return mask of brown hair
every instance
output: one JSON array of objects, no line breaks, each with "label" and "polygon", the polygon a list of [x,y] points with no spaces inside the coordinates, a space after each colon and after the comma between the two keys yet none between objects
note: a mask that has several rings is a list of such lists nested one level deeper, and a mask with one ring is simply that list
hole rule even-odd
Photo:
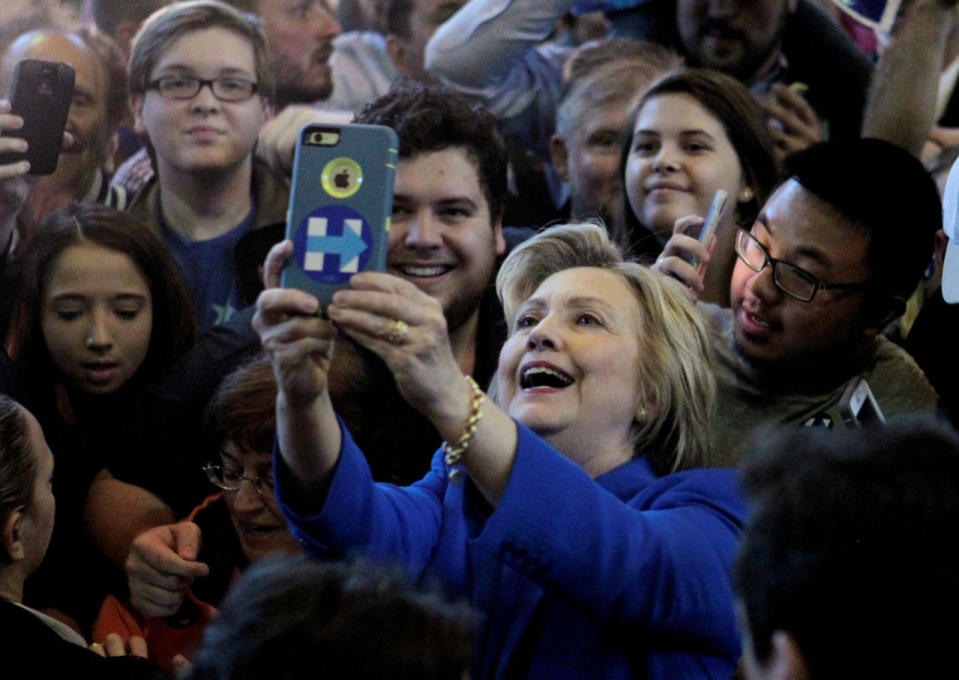
[{"label": "brown hair", "polygon": [[13,289],[19,292],[6,341],[8,352],[24,373],[52,385],[56,380],[56,371],[47,349],[40,323],[42,303],[50,272],[62,252],[71,246],[89,243],[116,251],[129,257],[148,282],[152,300],[153,320],[149,349],[136,377],[155,378],[193,345],[196,338],[196,324],[191,296],[179,268],[157,237],[127,214],[95,203],[74,203],[53,213],[25,244],[23,256],[16,262]]},{"label": "brown hair", "polygon": [[219,0],[189,0],[168,5],[158,10],[148,17],[133,39],[129,68],[130,94],[145,94],[152,70],[168,47],[185,34],[217,27],[231,31],[248,41],[253,49],[259,94],[272,101],[275,95],[275,82],[269,48],[261,19],[254,14],[242,12]]},{"label": "brown hair", "polygon": [[[748,202],[738,204],[740,223],[752,223],[778,181],[778,169],[773,142],[768,132],[762,111],[745,86],[735,78],[714,70],[697,68],[677,70],[666,74],[654,82],[633,108],[623,131],[619,173],[625,184],[625,173],[632,144],[633,133],[639,113],[649,101],[661,95],[684,94],[693,98],[721,123],[728,138],[738,157],[745,181],[754,191]],[[649,232],[648,228],[640,223],[628,202],[628,192],[624,190],[618,215],[613,231],[617,241],[624,245],[635,245],[638,239]]]},{"label": "brown hair", "polygon": [[269,358],[264,354],[260,354],[228,375],[222,382],[209,404],[206,411],[207,431],[215,446],[221,447],[230,440],[241,451],[270,452],[276,427],[275,409],[277,394],[277,387]]}]

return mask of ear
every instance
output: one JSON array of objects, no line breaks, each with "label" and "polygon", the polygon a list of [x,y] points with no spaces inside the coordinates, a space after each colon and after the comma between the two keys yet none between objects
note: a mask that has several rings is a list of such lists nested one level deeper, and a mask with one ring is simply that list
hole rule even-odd
[{"label": "ear", "polygon": [[558,176],[564,181],[568,181],[568,150],[563,139],[555,134],[549,139],[549,148],[552,164],[556,171]]},{"label": "ear", "polygon": [[25,558],[25,544],[22,532],[23,516],[24,506],[19,506],[12,511],[7,517],[0,528],[0,540],[10,562],[15,562]]},{"label": "ear", "polygon": [[391,33],[387,35],[386,42],[386,49],[387,55],[401,77],[409,78],[411,73],[407,63],[407,45],[405,40],[399,36]]},{"label": "ear", "polygon": [[781,630],[773,631],[771,642],[772,647],[768,661],[763,666],[763,676],[771,680],[809,680],[809,672],[802,652],[794,637],[789,633]]},{"label": "ear", "polygon": [[144,96],[143,94],[132,94],[129,99],[129,106],[134,118],[134,130],[140,134],[147,134],[145,126],[143,122],[142,115]]}]

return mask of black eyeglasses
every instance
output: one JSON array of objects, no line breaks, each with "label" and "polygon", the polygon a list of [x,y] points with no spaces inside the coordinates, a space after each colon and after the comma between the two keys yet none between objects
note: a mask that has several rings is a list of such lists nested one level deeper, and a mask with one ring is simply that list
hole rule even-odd
[{"label": "black eyeglasses", "polygon": [[253,478],[235,470],[226,468],[220,464],[211,462],[202,467],[209,481],[215,486],[225,491],[239,491],[244,480],[249,481],[257,494],[266,500],[272,500],[274,483],[271,473],[265,476],[257,474]]},{"label": "black eyeglasses", "polygon": [[852,290],[862,288],[868,285],[869,281],[850,283],[824,284],[816,277],[796,265],[771,257],[768,251],[748,230],[738,227],[735,242],[735,250],[738,256],[749,268],[758,273],[768,265],[772,268],[773,282],[780,290],[789,296],[804,302],[810,302],[819,290]]},{"label": "black eyeglasses", "polygon": [[196,96],[204,86],[209,86],[214,96],[221,101],[240,102],[249,100],[258,91],[258,83],[240,78],[228,78],[202,79],[190,76],[177,76],[166,76],[150,81],[147,85],[148,89],[155,89],[165,98],[180,100],[188,100]]}]

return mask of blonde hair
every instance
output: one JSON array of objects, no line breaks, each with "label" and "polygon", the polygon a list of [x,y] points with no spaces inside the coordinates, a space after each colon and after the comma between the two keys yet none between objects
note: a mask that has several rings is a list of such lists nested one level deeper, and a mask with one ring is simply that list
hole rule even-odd
[{"label": "blonde hair", "polygon": [[516,309],[551,275],[570,268],[593,267],[617,272],[633,291],[639,306],[643,335],[639,340],[642,348],[643,384],[637,386],[646,396],[646,416],[635,420],[633,426],[635,455],[650,455],[658,475],[707,464],[716,393],[710,337],[705,321],[678,282],[636,263],[625,261],[620,249],[612,243],[604,227],[594,223],[580,223],[554,226],[518,246],[505,260],[496,278],[496,289],[505,311],[510,335],[514,330]]}]

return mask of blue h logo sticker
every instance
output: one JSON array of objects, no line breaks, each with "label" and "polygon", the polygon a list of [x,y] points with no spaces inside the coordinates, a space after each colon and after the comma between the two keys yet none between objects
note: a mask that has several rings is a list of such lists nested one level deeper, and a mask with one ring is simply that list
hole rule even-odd
[{"label": "blue h logo sticker", "polygon": [[327,217],[309,217],[307,227],[307,241],[303,267],[304,271],[323,271],[335,267],[325,267],[324,263],[326,255],[337,255],[339,260],[337,269],[342,273],[355,273],[359,271],[359,257],[368,247],[362,237],[362,219],[344,219],[342,235],[338,236],[327,235],[328,221]]}]

